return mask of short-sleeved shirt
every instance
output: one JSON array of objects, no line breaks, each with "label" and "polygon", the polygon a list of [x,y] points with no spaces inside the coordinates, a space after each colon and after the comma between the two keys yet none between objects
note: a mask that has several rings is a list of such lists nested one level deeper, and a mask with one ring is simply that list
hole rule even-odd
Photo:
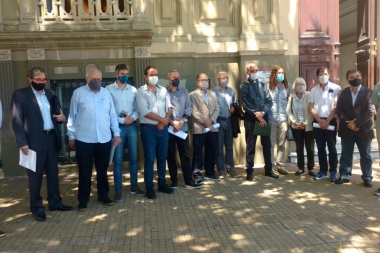
[{"label": "short-sleeved shirt", "polygon": [[321,84],[319,84],[312,88],[309,98],[309,103],[314,103],[313,107],[317,113],[320,118],[327,118],[330,114],[333,109],[334,109],[334,105],[337,101],[339,91],[342,90],[340,86],[334,83],[330,82],[327,83],[324,90],[323,91],[320,85]]}]

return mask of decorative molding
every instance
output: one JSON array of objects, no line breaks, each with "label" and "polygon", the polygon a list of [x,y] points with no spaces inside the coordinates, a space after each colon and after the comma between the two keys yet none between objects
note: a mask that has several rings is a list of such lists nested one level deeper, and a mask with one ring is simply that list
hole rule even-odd
[{"label": "decorative molding", "polygon": [[0,61],[9,61],[13,60],[11,58],[11,50],[0,50]]},{"label": "decorative molding", "polygon": [[29,61],[34,60],[45,60],[45,49],[27,49],[27,57]]},{"label": "decorative molding", "polygon": [[179,0],[172,0],[168,1],[162,0],[157,0],[153,2],[154,6],[154,14],[155,12],[154,18],[155,24],[156,26],[173,27],[180,26],[181,24],[181,17],[182,19],[181,12],[182,14],[181,1]]},{"label": "decorative molding", "polygon": [[73,67],[54,67],[54,74],[74,74],[79,73],[79,68],[75,66],[71,66]]},{"label": "decorative molding", "polygon": [[[194,0],[194,19],[195,27],[233,27],[235,24],[235,18],[234,18],[236,6],[235,1],[231,0],[221,0],[217,1],[211,0]],[[210,11],[211,6],[214,11]]]},{"label": "decorative molding", "polygon": [[151,48],[149,47],[135,47],[135,58],[147,58],[151,57]]}]

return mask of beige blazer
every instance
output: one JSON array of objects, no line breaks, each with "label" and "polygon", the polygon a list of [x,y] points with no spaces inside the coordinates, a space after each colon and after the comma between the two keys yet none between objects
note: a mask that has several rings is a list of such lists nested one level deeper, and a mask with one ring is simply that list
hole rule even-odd
[{"label": "beige blazer", "polygon": [[[208,105],[207,105],[203,94],[199,88],[189,94],[192,105],[192,109],[193,109],[192,113],[193,131],[194,134],[200,134],[204,133],[205,126],[203,124],[205,120],[210,119],[216,124],[218,116],[219,115],[220,109],[215,92],[208,90]],[[218,132],[218,129],[216,129],[212,132]]]},{"label": "beige blazer", "polygon": [[[304,106],[305,120],[304,125],[305,123],[305,131],[311,131],[313,130],[312,123],[313,119],[311,114],[308,108],[309,108],[309,104],[308,99],[309,101],[310,92],[306,91],[305,90]],[[291,121],[291,126],[292,128],[296,128],[294,124],[292,123],[296,122],[295,111],[295,98],[296,94],[292,93],[290,96],[287,106],[287,112],[290,123]]]}]

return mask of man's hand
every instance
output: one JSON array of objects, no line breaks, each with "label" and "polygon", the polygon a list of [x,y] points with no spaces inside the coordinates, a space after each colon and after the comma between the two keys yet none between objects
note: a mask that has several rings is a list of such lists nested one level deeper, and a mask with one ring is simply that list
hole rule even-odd
[{"label": "man's hand", "polygon": [[169,123],[169,118],[161,118],[161,120],[159,121],[162,125],[167,126]]},{"label": "man's hand", "polygon": [[329,124],[329,121],[326,119],[319,119],[318,121],[317,119],[318,124],[319,124],[321,129],[325,129],[324,130],[328,128]]},{"label": "man's hand", "polygon": [[210,128],[210,127],[212,124],[212,120],[210,119],[206,119],[203,124],[205,127]]},{"label": "man's hand", "polygon": [[212,124],[209,126],[210,132],[211,132],[215,129],[213,125]]},{"label": "man's hand", "polygon": [[183,121],[173,121],[173,124],[172,124],[175,130],[180,130],[182,127],[184,123]]},{"label": "man's hand", "polygon": [[162,131],[165,127],[166,126],[161,123],[158,123],[156,127],[158,130]]},{"label": "man's hand", "polygon": [[115,136],[113,139],[113,143],[116,148],[121,142],[121,140],[120,136]]},{"label": "man's hand", "polygon": [[267,123],[264,119],[261,119],[259,122],[259,126],[261,127],[265,127]]},{"label": "man's hand", "polygon": [[257,120],[261,121],[261,118],[262,120],[264,116],[263,112],[259,111],[260,112],[255,112],[255,116]]},{"label": "man's hand", "polygon": [[19,148],[23,153],[24,155],[28,155],[28,151],[29,149],[28,145],[24,146],[23,146]]},{"label": "man's hand", "polygon": [[359,131],[359,129],[354,121],[346,121],[347,124],[348,122],[347,126],[350,130],[355,131]]},{"label": "man's hand", "polygon": [[61,108],[60,110],[60,114],[58,115],[54,115],[53,113],[53,118],[58,122],[64,122],[66,119],[65,115],[63,113]]},{"label": "man's hand", "polygon": [[76,148],[75,144],[75,140],[69,140],[69,147],[73,150],[77,149]]},{"label": "man's hand", "polygon": [[124,119],[124,123],[125,125],[129,125],[133,123],[134,122],[134,118],[131,116],[126,114],[126,117]]}]

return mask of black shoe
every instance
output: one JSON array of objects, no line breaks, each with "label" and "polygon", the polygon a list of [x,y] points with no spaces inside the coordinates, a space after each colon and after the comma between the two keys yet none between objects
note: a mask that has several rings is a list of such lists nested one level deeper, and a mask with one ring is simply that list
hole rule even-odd
[{"label": "black shoe", "polygon": [[265,176],[277,179],[279,178],[279,174],[278,176],[274,171],[269,172],[271,173],[265,173]]},{"label": "black shoe", "polygon": [[367,180],[363,182],[365,187],[371,188],[373,186],[371,181]]},{"label": "black shoe", "polygon": [[187,188],[198,189],[202,187],[202,184],[197,184],[193,181],[195,180],[192,180],[185,183],[185,188]]},{"label": "black shoe", "polygon": [[165,184],[162,185],[159,185],[158,187],[158,191],[161,192],[168,194],[171,194],[175,191],[167,185]]},{"label": "black shoe", "polygon": [[106,206],[110,206],[114,205],[114,201],[113,201],[109,198],[102,200],[98,199],[98,202],[103,205]]},{"label": "black shoe", "polygon": [[333,182],[335,182],[335,184],[341,184],[350,182],[350,180],[346,178],[342,178],[341,176]]},{"label": "black shoe", "polygon": [[153,189],[147,189],[146,192],[146,197],[149,199],[156,199],[156,195]]},{"label": "black shoe", "polygon": [[80,202],[78,206],[78,210],[79,212],[83,212],[86,211],[87,207],[87,202]]},{"label": "black shoe", "polygon": [[313,169],[312,169],[311,170],[310,169],[308,173],[310,176],[314,176],[312,177],[316,176],[316,175]]},{"label": "black shoe", "polygon": [[35,221],[36,220],[40,222],[42,222],[46,221],[46,214],[44,213],[40,213],[38,214],[34,214]]},{"label": "black shoe", "polygon": [[297,176],[302,175],[304,172],[304,170],[300,170],[302,169],[298,170],[295,174]]},{"label": "black shoe", "polygon": [[251,174],[249,175],[247,175],[246,178],[247,181],[253,181],[253,175]]},{"label": "black shoe", "polygon": [[49,207],[49,211],[70,211],[74,208],[70,206],[67,206],[61,203],[60,205],[53,207]]},{"label": "black shoe", "polygon": [[178,184],[177,181],[172,181],[171,185],[170,186],[171,189],[177,189],[178,188]]}]

